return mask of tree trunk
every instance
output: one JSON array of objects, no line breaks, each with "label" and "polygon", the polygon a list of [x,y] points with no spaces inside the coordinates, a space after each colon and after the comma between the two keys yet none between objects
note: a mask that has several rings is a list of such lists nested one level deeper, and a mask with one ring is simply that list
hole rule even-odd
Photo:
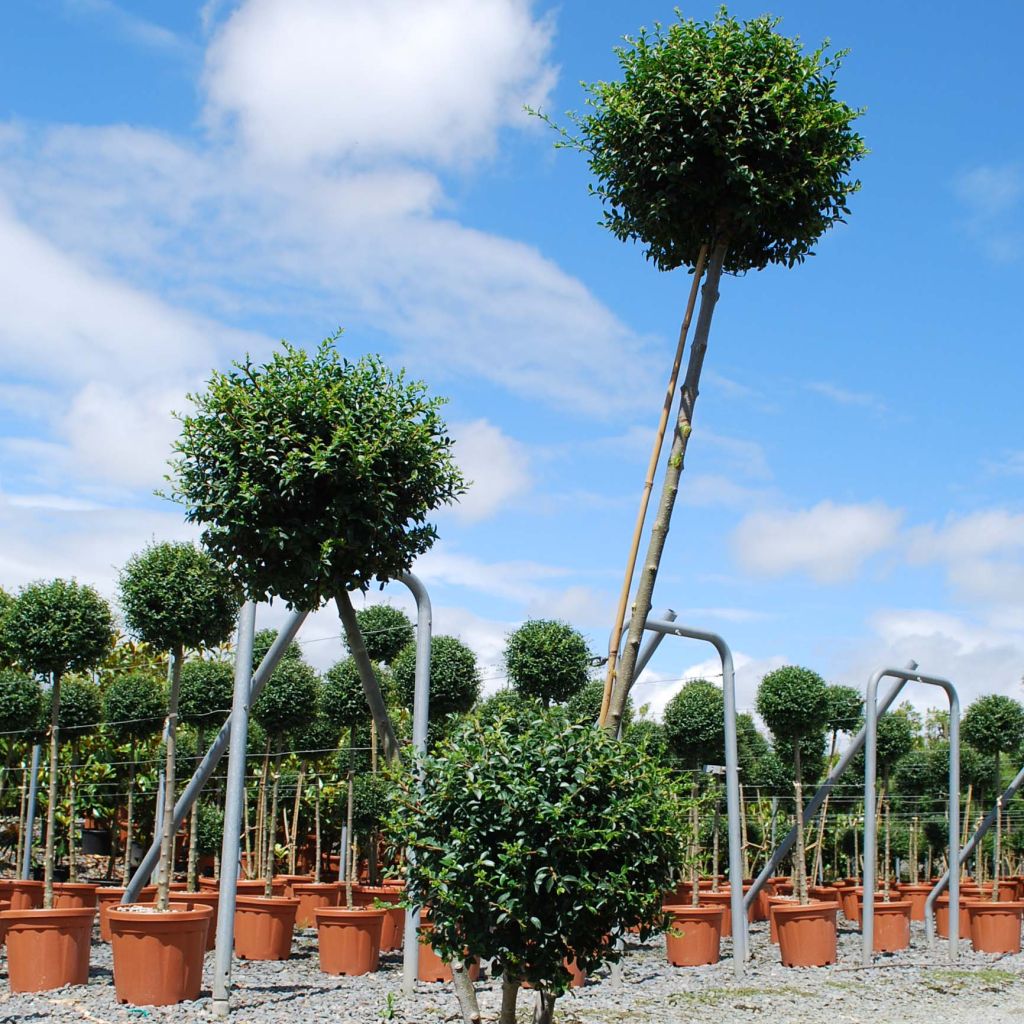
[{"label": "tree trunk", "polygon": [[884,797],[885,836],[884,845],[884,870],[883,875],[884,901],[888,903],[891,899],[891,811],[888,796],[888,786],[886,786],[886,793]]},{"label": "tree trunk", "polygon": [[22,766],[22,778],[20,790],[20,796],[18,830],[18,837],[14,870],[14,877],[19,878],[23,861],[25,846],[25,831],[27,808],[27,791],[28,765],[23,761]]},{"label": "tree trunk", "polygon": [[72,740],[70,747],[68,781],[69,812],[68,823],[68,855],[69,877],[70,882],[75,883],[79,882],[78,862],[76,838],[76,777],[77,743]]},{"label": "tree trunk", "polygon": [[616,674],[616,666],[626,612],[638,553],[667,426],[673,404],[686,341],[707,254],[707,246],[703,245],[700,250],[692,278],[687,304],[677,340],[677,346],[665,395],[642,493],[619,600],[610,635],[605,683],[599,719],[600,725],[604,722]]},{"label": "tree trunk", "polygon": [[691,783],[691,799],[690,822],[691,833],[690,842],[690,864],[691,904],[696,907],[699,903],[699,874],[697,862],[700,850],[699,839],[698,788],[696,768],[694,770]]},{"label": "tree trunk", "polygon": [[289,853],[288,870],[290,874],[296,874],[299,816],[302,791],[306,767],[306,760],[301,761],[296,783],[296,790],[294,800],[291,827],[291,836],[289,844]]},{"label": "tree trunk", "polygon": [[480,1024],[481,1015],[474,986],[464,962],[457,960],[450,963],[453,979],[453,986],[465,1024]]},{"label": "tree trunk", "polygon": [[1002,826],[1002,796],[999,795],[996,802],[996,823],[993,878],[992,901],[995,902],[999,900],[999,891],[1001,868]]},{"label": "tree trunk", "polygon": [[511,977],[507,971],[502,976],[502,993],[500,1013],[498,1024],[516,1024],[516,1005],[520,988],[520,981]]},{"label": "tree trunk", "polygon": [[252,830],[249,823],[249,788],[247,782],[243,788],[243,825],[245,852],[245,878],[250,881],[253,877],[253,867]]},{"label": "tree trunk", "polygon": [[603,723],[606,732],[613,737],[617,736],[631,687],[646,621],[651,609],[653,594],[683,468],[686,450],[691,430],[701,374],[727,246],[727,242],[719,242],[713,249],[701,295],[700,309],[681,397],[680,406],[657,513],[653,525],[647,553],[633,604],[626,644],[608,704],[608,712]]},{"label": "tree trunk", "polygon": [[278,803],[280,768],[284,752],[278,751],[275,757],[271,799],[271,808],[269,816],[269,827],[267,831],[267,854],[264,869],[264,896],[269,899],[273,894],[273,880],[276,864],[275,851],[276,827],[276,817],[278,809]]},{"label": "tree trunk", "polygon": [[171,653],[171,677],[168,702],[163,819],[161,831],[161,857],[162,871],[159,879],[157,905],[159,910],[166,911],[169,906],[169,888],[173,877],[175,842],[174,815],[176,772],[176,731],[178,704],[183,656],[183,647],[179,644]]},{"label": "tree trunk", "polygon": [[322,851],[321,847],[320,788],[320,780],[317,776],[315,789],[314,806],[315,846],[315,857],[314,882],[319,884],[321,880],[321,863]]},{"label": "tree trunk", "polygon": [[266,741],[262,771],[259,787],[255,832],[258,846],[256,870],[255,877],[260,878],[264,877],[266,869],[265,860],[267,825],[266,817],[267,813],[267,789],[269,774],[271,740],[269,736]]},{"label": "tree trunk", "polygon": [[[190,816],[190,826],[189,851],[187,869],[187,891],[192,892],[198,891],[198,862],[199,852],[198,848],[199,828],[199,802],[197,798],[193,803]],[[202,725],[197,725],[197,751],[202,752],[204,748],[204,733]]]},{"label": "tree trunk", "polygon": [[553,994],[539,987],[536,993],[536,999],[533,1018],[533,1024],[553,1024],[555,1003],[557,997]]},{"label": "tree trunk", "polygon": [[136,741],[134,737],[130,740],[130,750],[129,769],[126,800],[126,834],[124,844],[124,858],[122,868],[122,886],[127,888],[131,877],[131,853],[133,840],[134,814],[134,795],[136,767]]},{"label": "tree trunk", "polygon": [[382,741],[385,755],[389,762],[397,762],[400,758],[399,747],[372,664],[367,654],[348,591],[336,592],[335,599],[351,655],[357,667],[369,709]]},{"label": "tree trunk", "polygon": [[712,867],[712,891],[719,892],[720,837],[720,794],[716,778],[714,785],[715,804],[713,818],[713,844]]},{"label": "tree trunk", "polygon": [[346,872],[345,887],[346,905],[348,909],[353,909],[352,880],[358,867],[354,864],[355,856],[353,852],[355,848],[353,830],[354,776],[352,760],[354,755],[352,749],[355,742],[355,727],[353,726],[350,731],[349,768],[347,782],[347,837],[349,845],[348,862],[348,871]]},{"label": "tree trunk", "polygon": [[747,810],[744,787],[741,783],[739,787],[740,821],[741,827],[741,856],[743,879],[751,877],[749,856],[748,833]]},{"label": "tree trunk", "polygon": [[59,716],[60,686],[61,677],[54,673],[52,684],[52,704],[51,713],[47,818],[44,854],[44,909],[53,909],[53,881],[55,846],[56,805],[58,796]]},{"label": "tree trunk", "polygon": [[809,901],[808,895],[805,848],[803,802],[801,762],[799,744],[800,738],[796,737],[793,744],[795,776],[794,787],[796,827],[797,833],[794,857],[796,862],[795,880],[797,896],[801,905],[807,905]]}]

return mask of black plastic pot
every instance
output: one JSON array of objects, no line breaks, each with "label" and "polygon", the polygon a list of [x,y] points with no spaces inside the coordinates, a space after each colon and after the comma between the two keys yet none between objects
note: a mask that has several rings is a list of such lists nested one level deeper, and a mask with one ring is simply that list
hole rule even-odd
[{"label": "black plastic pot", "polygon": [[84,855],[109,856],[111,851],[111,835],[109,829],[83,829],[82,836],[81,850]]}]

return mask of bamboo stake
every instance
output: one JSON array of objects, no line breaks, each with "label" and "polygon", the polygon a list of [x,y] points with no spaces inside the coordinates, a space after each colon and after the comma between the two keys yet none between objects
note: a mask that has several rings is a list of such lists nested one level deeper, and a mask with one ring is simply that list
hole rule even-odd
[{"label": "bamboo stake", "polygon": [[662,408],[642,493],[619,600],[610,638],[605,683],[599,725],[604,726],[615,676],[618,655],[641,538],[669,418],[674,401],[682,359],[707,255],[707,244],[701,247],[695,267],[689,295],[677,342],[677,346]]}]

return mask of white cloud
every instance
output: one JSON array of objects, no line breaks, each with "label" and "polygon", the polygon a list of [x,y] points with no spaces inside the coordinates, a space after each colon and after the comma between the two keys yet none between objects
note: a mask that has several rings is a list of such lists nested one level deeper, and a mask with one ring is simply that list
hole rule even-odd
[{"label": "white cloud", "polygon": [[706,473],[684,474],[678,491],[678,501],[685,506],[708,508],[720,507],[731,508],[746,508],[763,503],[766,492],[763,488],[747,486],[720,474]]},{"label": "white cloud", "polygon": [[554,84],[555,72],[548,61],[553,29],[552,20],[534,18],[529,0],[380,0],[372,5],[352,0],[247,0],[220,26],[208,50],[205,77],[209,120],[216,124],[234,120],[247,149],[270,163],[298,164],[339,158],[363,164],[396,159],[426,160],[444,164],[492,154],[498,128],[523,122],[523,103],[541,104]]},{"label": "white cloud", "polygon": [[805,389],[820,395],[840,405],[868,408],[880,412],[885,410],[885,404],[873,394],[847,389],[826,381],[817,381],[806,383]]},{"label": "white cloud", "polygon": [[1021,201],[1024,196],[1024,168],[1018,163],[978,165],[960,175],[953,183],[954,192],[965,208],[964,229],[994,262],[1008,263],[1018,259],[1024,252],[1024,235],[1020,221]]},{"label": "white cloud", "polygon": [[529,455],[525,446],[507,435],[499,428],[485,419],[480,419],[470,422],[451,424],[451,433],[455,438],[454,457],[470,486],[453,510],[454,516],[466,522],[478,522],[491,517],[511,504],[516,504],[529,493],[532,483]]},{"label": "white cloud", "polygon": [[823,501],[809,509],[792,512],[759,511],[747,516],[735,530],[732,540],[733,550],[741,565],[750,572],[766,576],[778,576],[793,572],[804,572],[818,583],[837,583],[854,577],[868,557],[894,545],[903,513],[880,503],[840,505],[829,501]]},{"label": "white cloud", "polygon": [[549,583],[566,579],[569,574],[567,569],[526,561],[490,562],[459,552],[454,545],[441,541],[416,561],[412,570],[427,582],[459,587],[524,604],[546,600],[549,595]]}]

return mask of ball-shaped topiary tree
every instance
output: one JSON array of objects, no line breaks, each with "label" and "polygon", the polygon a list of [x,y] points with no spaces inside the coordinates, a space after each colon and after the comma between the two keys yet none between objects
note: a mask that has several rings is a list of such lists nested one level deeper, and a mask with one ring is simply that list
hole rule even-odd
[{"label": "ball-shaped topiary tree", "polygon": [[6,670],[16,668],[18,664],[17,654],[8,640],[6,624],[7,617],[14,605],[14,597],[0,586],[0,670]]},{"label": "ball-shaped topiary tree", "polygon": [[[253,644],[253,672],[257,669],[268,652],[278,635],[278,630],[271,628],[265,628],[255,632]],[[301,647],[295,640],[287,645],[282,655],[282,660],[302,661],[303,657]]]},{"label": "ball-shaped topiary tree", "polygon": [[525,622],[506,638],[505,661],[509,679],[513,687],[525,694],[536,697],[546,705],[566,702],[587,683],[590,661],[590,654],[585,640],[581,633],[568,624],[559,620],[535,619]]},{"label": "ball-shaped topiary tree", "polygon": [[1001,792],[1001,756],[1005,753],[1018,751],[1024,743],[1024,709],[1018,701],[1009,696],[993,694],[980,697],[968,707],[963,717],[962,728],[963,739],[977,750],[995,759],[993,799]]},{"label": "ball-shaped topiary tree", "polygon": [[182,667],[185,649],[196,650],[220,644],[232,634],[239,606],[237,589],[230,575],[209,554],[186,542],[165,542],[152,545],[130,558],[122,570],[119,578],[120,600],[126,624],[131,634],[155,647],[170,652],[171,676],[169,688],[163,814],[161,826],[161,869],[158,888],[158,909],[168,910],[168,894],[173,872],[176,769],[175,746]]},{"label": "ball-shaped topiary tree", "polygon": [[[766,16],[740,23],[722,9],[710,23],[684,20],[640,34],[616,49],[622,80],[587,84],[589,113],[572,116],[574,133],[563,132],[563,143],[584,153],[596,182],[591,188],[604,205],[604,225],[620,240],[642,244],[647,258],[663,271],[690,266],[705,282],[659,505],[634,602],[622,664],[615,670],[618,634],[611,638],[608,685],[614,683],[605,726],[614,733],[633,675],[684,462],[722,271],[740,273],[774,264],[791,267],[811,255],[818,238],[847,215],[847,200],[860,184],[849,176],[854,163],[866,152],[863,140],[850,127],[860,113],[836,98],[836,78],[842,54],[830,55],[824,47],[806,54],[800,42],[775,32],[778,22]],[[675,371],[668,392],[675,392]]]},{"label": "ball-shaped topiary tree", "polygon": [[666,706],[663,717],[669,748],[687,767],[696,771],[705,763],[721,763],[724,756],[724,702],[722,691],[708,680],[697,679],[686,683],[679,692],[672,697]]},{"label": "ball-shaped topiary tree", "polygon": [[681,855],[679,838],[685,827],[684,811],[675,798],[670,773],[632,745],[617,743],[590,725],[572,722],[561,709],[544,709],[512,724],[500,716],[486,726],[472,715],[422,761],[423,791],[412,772],[399,776],[401,799],[388,802],[386,830],[392,841],[415,852],[406,877],[410,903],[430,906],[434,945],[455,964],[455,977],[465,982],[463,966],[475,956],[493,959],[493,971],[504,976],[502,1021],[515,1020],[515,998],[524,979],[542,990],[541,1020],[550,1021],[555,997],[568,988],[567,959],[589,973],[621,956],[610,936],[637,926],[644,937],[661,925],[661,896]]},{"label": "ball-shaped topiary tree", "polygon": [[462,493],[465,485],[452,457],[452,440],[439,413],[441,401],[428,396],[424,385],[392,371],[377,356],[342,361],[334,346],[337,337],[328,339],[313,354],[286,344],[260,367],[247,360],[226,374],[214,372],[204,393],[191,396],[194,412],[181,418],[182,434],[175,446],[172,496],[185,506],[187,519],[202,525],[205,545],[235,571],[248,597],[260,601],[276,595],[295,607],[312,611],[326,599],[334,599],[388,758],[398,758],[398,745],[360,633],[349,591],[367,589],[375,580],[384,583],[408,571],[414,559],[432,546],[437,535],[427,516]]},{"label": "ball-shaped topiary tree", "polygon": [[68,671],[87,671],[99,663],[110,650],[114,641],[113,617],[109,606],[94,589],[71,580],[55,579],[51,581],[31,584],[22,589],[6,615],[6,640],[17,653],[18,662],[28,670],[51,678],[49,775],[44,867],[44,909],[53,907],[53,877],[60,732],[59,721],[62,679]]},{"label": "ball-shaped topiary tree", "polygon": [[332,666],[324,675],[322,682],[322,703],[323,713],[338,731],[351,728],[364,722],[369,714],[358,667],[353,658],[345,658]]},{"label": "ball-shaped topiary tree", "polygon": [[793,758],[797,837],[795,854],[797,891],[801,904],[808,903],[804,831],[801,759],[802,741],[811,736],[822,733],[827,724],[829,708],[827,685],[821,676],[809,669],[796,666],[784,666],[765,675],[759,685],[756,702],[756,710],[776,739],[789,745]]},{"label": "ball-shaped topiary tree", "polygon": [[22,671],[11,668],[2,668],[0,672],[0,734],[17,739],[17,734],[23,733],[27,735],[34,732],[39,720],[42,698],[42,691],[38,680]]},{"label": "ball-shaped topiary tree", "polygon": [[[448,714],[468,711],[478,698],[480,690],[480,678],[475,652],[455,636],[438,635],[431,638],[431,658],[429,680],[430,718],[438,718]],[[414,703],[416,654],[415,645],[410,643],[397,654],[392,665],[395,694],[400,703],[411,709]]]},{"label": "ball-shaped topiary tree", "polygon": [[367,654],[372,661],[390,665],[400,651],[414,640],[414,628],[410,619],[402,610],[387,604],[373,604],[359,610],[355,615],[364,643]]},{"label": "ball-shaped topiary tree", "polygon": [[154,736],[161,730],[167,705],[166,691],[162,681],[147,673],[128,673],[115,676],[108,685],[103,695],[104,731],[117,743],[129,744],[129,755],[125,805],[126,820],[122,877],[122,886],[128,886],[131,874],[130,863],[134,829],[134,801],[138,743]]}]

